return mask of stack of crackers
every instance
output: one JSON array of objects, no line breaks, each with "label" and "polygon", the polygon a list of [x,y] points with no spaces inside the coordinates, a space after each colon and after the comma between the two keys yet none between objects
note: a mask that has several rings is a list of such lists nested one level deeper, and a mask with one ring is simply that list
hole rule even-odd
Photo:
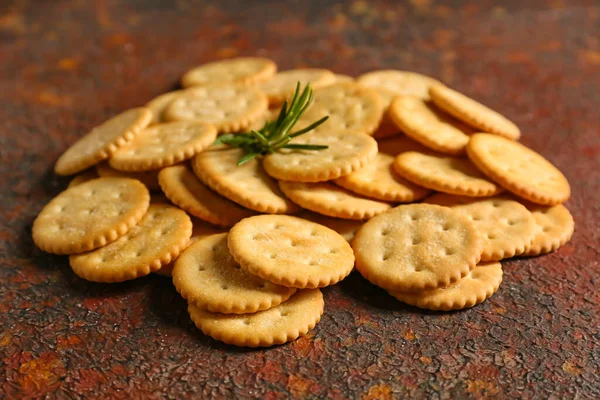
[{"label": "stack of crackers", "polygon": [[[302,69],[280,72],[270,59],[246,57],[215,62],[192,69],[181,79],[184,89],[162,95],[142,107],[128,110],[103,123],[76,142],[58,160],[54,169],[58,175],[75,175],[69,186],[43,209],[33,224],[33,240],[42,251],[67,255],[76,275],[95,282],[122,282],[155,272],[171,276],[178,292],[188,300],[191,319],[207,335],[230,344],[257,347],[285,343],[309,332],[318,322],[325,308],[320,288],[337,283],[350,274],[354,267],[368,280],[404,303],[431,310],[455,310],[473,306],[489,298],[502,282],[501,260],[516,256],[531,256],[551,252],[568,241],[574,230],[573,218],[562,203],[570,197],[570,187],[564,175],[542,156],[519,143],[520,132],[517,126],[500,114],[427,76],[399,70],[373,71],[356,79],[323,69]],[[291,142],[329,146],[322,150],[283,149],[237,166],[245,150],[213,144],[218,135],[259,129],[275,117],[283,102],[293,94],[298,82],[310,83],[315,90],[314,104],[298,119],[298,130],[327,115],[329,120]]]}]

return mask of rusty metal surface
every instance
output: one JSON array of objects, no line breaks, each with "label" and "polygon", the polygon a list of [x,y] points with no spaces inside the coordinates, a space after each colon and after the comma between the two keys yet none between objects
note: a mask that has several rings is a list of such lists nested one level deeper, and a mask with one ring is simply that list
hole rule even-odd
[{"label": "rusty metal surface", "polygon": [[[393,398],[402,396],[444,398],[600,398],[600,338],[599,291],[600,255],[600,3],[593,1],[424,1],[396,2],[252,1],[134,0],[4,1],[0,4],[0,105],[1,205],[0,250],[0,398],[178,398],[190,396],[285,398]],[[67,180],[55,177],[50,171],[57,156],[81,134],[118,111],[145,103],[154,96],[176,87],[178,78],[187,68],[215,58],[254,54],[274,58],[282,69],[298,66],[322,66],[353,75],[377,68],[401,68],[430,74],[502,111],[518,123],[524,133],[523,142],[545,155],[566,174],[574,192],[568,204],[576,220],[574,240],[552,255],[505,262],[505,279],[497,295],[474,309],[452,313],[426,313],[400,304],[355,274],[336,286],[325,289],[326,310],[322,321],[312,333],[294,343],[266,350],[241,350],[213,342],[192,326],[183,302],[167,279],[155,275],[124,284],[104,285],[81,281],[69,270],[67,258],[44,254],[34,247],[30,237],[31,221],[47,201],[66,186]]]}]

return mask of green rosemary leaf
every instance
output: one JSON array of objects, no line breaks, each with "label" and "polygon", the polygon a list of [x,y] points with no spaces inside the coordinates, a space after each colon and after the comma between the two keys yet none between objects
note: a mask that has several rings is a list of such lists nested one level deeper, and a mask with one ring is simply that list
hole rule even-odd
[{"label": "green rosemary leaf", "polygon": [[322,150],[327,149],[330,147],[325,145],[320,145],[300,144],[288,144],[281,147],[284,148],[290,149],[309,150]]},{"label": "green rosemary leaf", "polygon": [[297,137],[314,129],[318,126],[325,122],[329,117],[330,116],[326,116],[302,129],[291,134],[290,135],[291,138]]}]

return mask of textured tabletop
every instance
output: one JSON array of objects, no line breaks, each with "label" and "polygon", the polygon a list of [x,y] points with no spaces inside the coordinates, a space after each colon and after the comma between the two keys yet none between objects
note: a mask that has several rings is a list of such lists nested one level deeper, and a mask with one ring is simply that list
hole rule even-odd
[{"label": "textured tabletop", "polygon": [[[600,4],[595,1],[367,1],[342,2],[317,0],[291,1],[98,0],[4,1],[0,6],[0,214],[0,398],[180,398],[184,397],[337,398],[387,399],[403,396],[441,398],[600,398],[600,172]],[[434,76],[506,114],[522,128],[524,143],[543,154],[563,171],[571,183],[573,194],[567,205],[575,217],[576,229],[572,241],[552,255],[504,262],[504,282],[492,299],[470,310],[451,313],[423,312],[399,303],[354,273],[337,286],[325,289],[325,314],[313,332],[293,343],[265,350],[245,350],[222,345],[201,334],[189,320],[185,304],[168,279],[155,275],[123,284],[94,284],[79,279],[70,271],[67,258],[45,254],[34,247],[30,233],[32,221],[43,205],[66,186],[68,179],[55,177],[51,170],[58,155],[89,129],[117,112],[143,104],[160,93],[176,88],[180,75],[192,66],[218,58],[255,54],[272,58],[282,69],[316,65],[353,75],[380,68],[408,69]]]}]

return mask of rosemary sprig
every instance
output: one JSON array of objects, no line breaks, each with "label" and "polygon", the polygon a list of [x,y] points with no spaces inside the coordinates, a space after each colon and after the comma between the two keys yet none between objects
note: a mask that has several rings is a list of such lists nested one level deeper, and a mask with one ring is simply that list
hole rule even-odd
[{"label": "rosemary sprig", "polygon": [[239,166],[251,160],[255,157],[273,153],[279,149],[284,148],[302,150],[321,150],[329,148],[323,145],[299,144],[288,143],[294,138],[306,133],[315,128],[327,120],[328,115],[303,128],[292,133],[291,132],[300,117],[306,110],[312,102],[314,97],[313,91],[308,83],[301,92],[301,83],[298,82],[293,96],[288,107],[288,101],[284,102],[276,120],[266,122],[262,129],[243,133],[221,135],[213,144],[225,144],[234,147],[238,147],[244,149],[244,154],[239,160],[237,164]]}]

